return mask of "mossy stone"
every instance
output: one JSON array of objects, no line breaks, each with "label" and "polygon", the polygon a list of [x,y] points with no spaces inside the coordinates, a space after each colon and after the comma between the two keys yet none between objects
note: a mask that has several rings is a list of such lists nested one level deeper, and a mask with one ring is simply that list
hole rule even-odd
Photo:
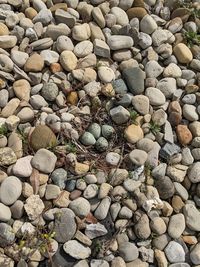
[{"label": "mossy stone", "polygon": [[41,148],[47,148],[51,147],[56,146],[57,142],[57,141],[56,137],[54,133],[48,126],[44,125],[40,125],[36,126],[31,135],[30,140],[30,144],[31,148],[35,151],[39,150]]},{"label": "mossy stone", "polygon": [[102,128],[102,134],[104,138],[108,139],[112,138],[113,134],[114,136],[115,131],[113,127],[109,125],[103,125]]},{"label": "mossy stone", "polygon": [[96,149],[100,152],[103,152],[107,150],[108,146],[108,142],[104,137],[100,137],[97,141],[95,145]]}]

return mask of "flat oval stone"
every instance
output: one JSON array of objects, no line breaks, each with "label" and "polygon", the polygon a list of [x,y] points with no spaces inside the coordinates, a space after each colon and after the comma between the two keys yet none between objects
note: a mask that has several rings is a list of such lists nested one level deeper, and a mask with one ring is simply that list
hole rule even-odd
[{"label": "flat oval stone", "polygon": [[0,198],[2,203],[6,205],[11,205],[20,197],[22,190],[22,184],[20,180],[17,177],[13,176],[8,176],[2,183],[0,189]]},{"label": "flat oval stone", "polygon": [[56,145],[57,141],[55,134],[53,132],[48,126],[44,125],[39,125],[37,126],[36,126],[31,135],[30,142],[30,144],[34,151],[36,151],[40,149],[40,148],[44,148],[51,147]]}]

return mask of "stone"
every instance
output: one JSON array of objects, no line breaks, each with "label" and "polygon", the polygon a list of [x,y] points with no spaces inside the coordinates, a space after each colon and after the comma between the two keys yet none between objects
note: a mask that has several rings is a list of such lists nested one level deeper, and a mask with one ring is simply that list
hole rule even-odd
[{"label": "stone", "polygon": [[138,258],[139,254],[137,247],[132,243],[130,242],[123,242],[123,243],[119,245],[119,252],[120,256],[124,259],[125,262],[130,262]]},{"label": "stone", "polygon": [[0,246],[4,248],[5,247],[11,245],[15,239],[15,235],[13,230],[11,226],[7,224],[2,222],[1,224],[0,222],[0,230],[1,234],[0,241]]},{"label": "stone", "polygon": [[7,49],[12,48],[16,45],[17,41],[17,37],[16,36],[8,35],[2,35],[4,36],[0,36],[0,48]]},{"label": "stone", "polygon": [[105,66],[100,66],[98,69],[98,75],[100,80],[104,83],[108,83],[115,79],[115,75],[114,71],[110,68]]},{"label": "stone", "polygon": [[134,95],[138,95],[144,92],[144,86],[145,72],[143,71],[138,67],[133,67],[135,68],[128,68],[123,70],[123,76],[126,82],[129,89]]},{"label": "stone", "polygon": [[50,184],[49,183],[46,187],[45,197],[47,200],[56,199],[58,198],[61,192],[59,187],[56,185]]},{"label": "stone", "polygon": [[197,243],[192,249],[192,251],[190,253],[190,258],[193,264],[197,265],[200,264],[200,243]]},{"label": "stone", "polygon": [[82,24],[76,25],[73,27],[72,33],[72,36],[74,40],[79,41],[83,41],[89,39],[91,35],[91,31],[90,26],[86,23]]},{"label": "stone", "polygon": [[105,58],[109,58],[110,56],[110,48],[105,41],[99,39],[95,39],[93,43],[94,47],[94,51],[95,55]]},{"label": "stone", "polygon": [[156,88],[157,88],[164,94],[166,98],[170,98],[175,92],[177,88],[176,87],[176,80],[173,78],[165,78],[160,80],[159,80],[156,86]]},{"label": "stone", "polygon": [[10,208],[5,205],[1,203],[0,204],[0,221],[5,222],[9,221],[11,218],[11,213]]},{"label": "stone", "polygon": [[64,189],[65,187],[65,183],[67,180],[67,171],[65,169],[61,168],[58,168],[54,170],[51,175],[51,178],[54,184],[60,187],[60,189]]},{"label": "stone", "polygon": [[140,22],[140,27],[141,31],[148,34],[152,34],[157,28],[158,27],[155,20],[149,15],[145,15]]},{"label": "stone", "polygon": [[121,124],[125,123],[129,120],[130,116],[130,115],[129,111],[122,106],[117,106],[119,107],[116,107],[110,110],[110,114],[112,118],[112,119],[115,123],[120,125]]},{"label": "stone", "polygon": [[21,182],[17,177],[13,176],[9,176],[1,183],[0,192],[0,198],[2,203],[6,205],[12,205],[20,196],[22,192],[22,186]]},{"label": "stone", "polygon": [[74,46],[71,39],[69,37],[62,35],[58,37],[56,41],[56,47],[59,53],[60,53],[66,50],[69,51],[73,51],[74,47]]},{"label": "stone", "polygon": [[2,147],[4,148],[0,148],[0,166],[3,166],[10,165],[16,162],[17,160],[17,158],[14,152],[11,148],[7,147]]},{"label": "stone", "polygon": [[73,28],[76,22],[76,18],[68,12],[62,9],[58,8],[55,12],[55,18],[58,23],[62,23],[67,25],[69,28]]},{"label": "stone", "polygon": [[19,105],[20,101],[18,98],[12,98],[2,110],[1,112],[1,116],[5,118],[9,117],[9,116],[13,115]]},{"label": "stone", "polygon": [[140,140],[144,137],[144,134],[142,128],[138,125],[132,124],[130,125],[125,129],[124,136],[128,142],[132,143],[133,144],[137,143]]},{"label": "stone", "polygon": [[8,91],[6,89],[2,89],[0,92],[0,108],[3,108],[7,105],[9,97]]},{"label": "stone", "polygon": [[188,177],[189,179],[192,183],[196,183],[200,182],[199,172],[200,170],[200,162],[196,162],[194,163],[189,167],[188,171],[187,175],[188,173]]},{"label": "stone", "polygon": [[29,220],[33,221],[34,220],[39,219],[39,217],[42,213],[45,207],[43,202],[38,195],[32,195],[26,199],[26,203],[24,204],[24,208],[28,216]]},{"label": "stone", "polygon": [[[139,239],[146,239],[150,236],[151,232],[151,230],[149,224],[149,219],[147,215],[145,213],[139,212],[138,216],[140,217],[138,219],[134,226],[134,231],[136,235]],[[135,215],[136,217],[136,214]]]},{"label": "stone", "polygon": [[80,42],[75,46],[74,51],[73,51],[76,56],[77,57],[81,58],[86,56],[92,53],[93,49],[93,43],[87,40]]},{"label": "stone", "polygon": [[57,158],[54,153],[51,152],[46,149],[42,148],[40,149],[39,149],[33,157],[31,161],[32,167],[36,168],[38,170],[45,173],[50,173],[54,170],[57,159]]},{"label": "stone", "polygon": [[43,59],[39,54],[35,53],[31,55],[27,60],[24,66],[24,70],[27,72],[38,72],[42,71],[42,70],[44,66],[44,61]]},{"label": "stone", "polygon": [[73,52],[71,51],[63,51],[60,56],[60,62],[62,66],[65,70],[69,72],[75,69],[77,65],[77,59]]},{"label": "stone", "polygon": [[14,65],[12,61],[7,55],[1,54],[0,55],[0,69],[3,71],[8,72],[12,72]]},{"label": "stone", "polygon": [[0,36],[9,35],[9,30],[7,26],[3,23],[0,23]]},{"label": "stone", "polygon": [[163,73],[163,76],[166,77],[180,78],[182,76],[182,72],[180,68],[174,63],[170,63],[165,69]]},{"label": "stone", "polygon": [[60,243],[64,243],[68,241],[73,238],[76,232],[76,228],[77,228],[75,220],[75,215],[73,211],[67,208],[64,208],[62,209],[56,213],[55,214],[55,222],[54,227],[55,237],[56,241]]},{"label": "stone", "polygon": [[174,241],[170,241],[168,245],[167,246],[164,251],[165,251],[165,254],[170,263],[174,263],[183,262],[185,261],[185,253],[183,247],[178,243]]},{"label": "stone", "polygon": [[184,231],[186,226],[185,225],[185,220],[184,215],[180,213],[181,214],[176,214],[170,217],[170,220],[168,226],[168,230],[167,230],[170,237],[174,238],[172,239],[177,239],[181,236]]},{"label": "stone", "polygon": [[132,163],[137,166],[141,166],[144,165],[147,159],[147,153],[145,151],[137,149],[135,149],[129,153],[129,158]]},{"label": "stone", "polygon": [[59,91],[57,85],[54,83],[45,83],[42,88],[41,93],[45,100],[50,101],[55,101],[55,100],[58,95]]},{"label": "stone", "polygon": [[192,121],[197,121],[199,118],[199,116],[197,112],[196,111],[196,107],[192,105],[186,104],[183,107],[183,116],[188,120],[194,122]]},{"label": "stone", "polygon": [[126,12],[122,9],[118,7],[112,7],[110,11],[110,13],[114,15],[116,18],[116,24],[118,24],[122,26],[124,26],[128,24],[129,22],[128,16],[127,16]]},{"label": "stone", "polygon": [[160,198],[165,200],[166,199],[167,199],[173,196],[175,191],[174,185],[173,184],[170,178],[166,176],[162,178],[155,181],[155,187],[157,188]]},{"label": "stone", "polygon": [[84,191],[83,196],[87,199],[91,199],[95,197],[98,193],[98,186],[95,184],[89,184]]},{"label": "stone", "polygon": [[141,114],[142,115],[150,114],[149,113],[149,101],[148,97],[147,97],[143,95],[137,95],[132,98],[132,104],[135,110]]},{"label": "stone", "polygon": [[59,54],[57,52],[49,50],[43,50],[40,54],[43,59],[45,64],[48,65],[49,65],[53,63],[57,63],[59,59]]},{"label": "stone", "polygon": [[105,197],[104,200],[103,198],[95,211],[94,216],[99,220],[103,220],[107,217],[111,203],[111,201],[110,197]]},{"label": "stone", "polygon": [[106,235],[108,232],[104,225],[103,225],[98,222],[96,224],[90,223],[92,224],[87,224],[86,227],[85,232],[86,236],[87,236],[91,239],[92,239],[102,236]]},{"label": "stone", "polygon": [[24,157],[17,160],[17,161],[12,168],[12,171],[15,176],[24,177],[30,177],[32,172],[32,170],[31,161],[33,157],[30,155],[25,157]]},{"label": "stone", "polygon": [[127,14],[129,18],[129,20],[133,19],[134,18],[142,19],[147,13],[147,11],[142,7],[135,7],[131,8],[127,10]]},{"label": "stone", "polygon": [[159,89],[152,87],[148,87],[145,92],[145,94],[149,99],[150,104],[154,106],[164,105],[162,104],[164,104],[166,100],[164,95]]},{"label": "stone", "polygon": [[192,204],[186,204],[183,208],[183,213],[185,217],[186,226],[190,229],[194,231],[199,231],[200,227],[198,223],[198,222],[200,218],[200,213],[196,207]]},{"label": "stone", "polygon": [[89,214],[90,210],[90,203],[85,199],[81,197],[78,198],[70,202],[69,206],[70,210],[71,208],[75,214],[81,218],[83,218],[87,216]]},{"label": "stone", "polygon": [[177,136],[179,141],[182,144],[180,145],[184,145],[184,146],[189,144],[190,142],[191,144],[192,138],[192,134],[188,128],[187,125],[178,125],[176,129]]},{"label": "stone", "polygon": [[83,245],[77,241],[75,240],[71,240],[64,243],[63,248],[65,252],[71,256],[76,259],[85,259],[89,257],[91,253],[91,249],[90,248]]},{"label": "stone", "polygon": [[125,179],[126,180],[128,176],[128,171],[126,169],[122,169],[116,168],[118,169],[111,169],[110,173],[109,174],[109,179],[111,179],[110,184],[113,186],[119,185],[123,183]]},{"label": "stone", "polygon": [[102,12],[100,8],[98,7],[94,7],[92,10],[92,15],[94,20],[98,25],[100,28],[104,28],[105,26],[105,20]]},{"label": "stone", "polygon": [[45,27],[47,25],[52,21],[53,17],[51,11],[47,9],[44,9],[40,10],[38,14],[33,18],[33,23],[41,22]]},{"label": "stone", "polygon": [[80,139],[81,143],[87,146],[92,145],[94,145],[96,142],[96,140],[92,133],[86,131],[81,137]]},{"label": "stone", "polygon": [[156,78],[162,74],[163,70],[163,68],[159,65],[157,61],[153,60],[152,60],[148,62],[147,63],[145,66],[145,71],[148,79],[149,78]]},{"label": "stone", "polygon": [[27,80],[23,79],[19,80],[18,80],[13,83],[13,89],[15,93],[15,94],[20,100],[24,100],[28,102],[30,98],[30,92],[31,88],[30,84]]},{"label": "stone", "polygon": [[174,53],[180,63],[187,64],[191,62],[193,58],[192,52],[190,50],[185,44],[181,43],[180,43],[176,45],[173,50]]},{"label": "stone", "polygon": [[55,134],[53,132],[48,126],[44,125],[39,125],[37,126],[36,126],[32,133],[30,137],[30,145],[33,149],[35,151],[40,150],[38,149],[52,147],[56,145],[57,141]]},{"label": "stone", "polygon": [[129,36],[119,35],[113,35],[108,38],[107,43],[111,50],[115,50],[126,49],[132,47],[134,42],[133,43],[133,39]]}]

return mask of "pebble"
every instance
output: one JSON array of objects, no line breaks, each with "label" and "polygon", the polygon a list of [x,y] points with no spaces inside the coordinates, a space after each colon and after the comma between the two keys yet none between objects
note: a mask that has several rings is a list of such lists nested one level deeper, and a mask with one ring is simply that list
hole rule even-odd
[{"label": "pebble", "polygon": [[17,160],[12,169],[13,174],[18,177],[30,177],[32,172],[32,170],[31,161],[33,157],[31,156],[28,156],[21,158]]},{"label": "pebble", "polygon": [[165,96],[159,89],[152,87],[148,87],[145,92],[145,94],[149,99],[150,104],[154,106],[156,106],[163,105],[165,102],[166,101]]},{"label": "pebble", "polygon": [[78,198],[70,202],[69,207],[69,208],[73,210],[75,214],[81,218],[83,218],[87,216],[89,214],[90,210],[90,203],[85,199],[81,197]]},{"label": "pebble", "polygon": [[30,220],[34,220],[38,219],[38,218],[42,213],[45,207],[43,203],[43,202],[38,195],[32,195],[26,199],[26,204],[25,202],[24,208]]},{"label": "pebble", "polygon": [[95,211],[94,215],[98,220],[102,220],[105,219],[108,213],[110,207],[111,201],[110,197],[104,197],[106,198],[102,199],[99,205]]},{"label": "pebble", "polygon": [[133,40],[132,38],[128,36],[118,35],[113,35],[109,37],[107,42],[111,50],[117,50],[129,48],[133,46]]},{"label": "pebble", "polygon": [[132,68],[127,68],[122,71],[123,75],[129,89],[134,95],[138,95],[144,92],[144,85],[145,73],[138,67],[134,67]]},{"label": "pebble", "polygon": [[36,168],[37,169],[42,172],[46,173],[50,173],[54,170],[57,158],[54,154],[46,149],[42,148],[40,149],[39,149],[33,157],[31,161],[32,167]]},{"label": "pebble", "polygon": [[119,245],[119,255],[123,258],[125,262],[129,262],[133,261],[139,257],[139,253],[137,248],[133,243],[129,242],[125,242]]},{"label": "pebble", "polygon": [[186,226],[190,229],[194,231],[199,231],[200,228],[198,223],[197,223],[200,217],[200,213],[193,204],[186,204],[183,208],[183,213],[185,217]]},{"label": "pebble", "polygon": [[116,107],[110,110],[110,114],[112,118],[113,121],[117,124],[121,124],[125,123],[129,120],[130,116],[130,115],[129,111],[122,106],[117,106],[119,107]]},{"label": "pebble", "polygon": [[5,205],[1,203],[0,204],[0,221],[4,222],[8,222],[11,218],[11,213],[10,208]]},{"label": "pebble", "polygon": [[35,53],[31,55],[27,60],[24,66],[24,70],[27,72],[38,72],[42,71],[42,70],[44,66],[44,61],[43,59],[39,54]]},{"label": "pebble", "polygon": [[89,257],[91,253],[91,249],[88,247],[83,246],[82,244],[75,240],[71,240],[64,243],[63,248],[65,252],[71,256],[76,259],[85,259]]},{"label": "pebble", "polygon": [[181,43],[180,43],[176,45],[173,50],[174,53],[180,63],[187,64],[191,62],[193,58],[193,56],[190,50],[185,44]]},{"label": "pebble", "polygon": [[56,241],[60,243],[64,243],[72,239],[74,236],[76,232],[76,228],[77,228],[75,220],[75,215],[73,211],[68,208],[64,208],[59,212],[55,213],[55,222],[54,226],[55,236]]},{"label": "pebble", "polygon": [[133,144],[136,143],[144,137],[144,134],[140,126],[138,125],[132,124],[130,125],[125,129],[124,136],[128,142],[133,143]]},{"label": "pebble", "polygon": [[3,223],[0,223],[1,238],[0,239],[0,246],[4,248],[5,247],[12,244],[15,238],[15,235],[12,228],[9,224],[5,223],[1,222]]},{"label": "pebble", "polygon": [[6,205],[12,205],[20,196],[22,192],[22,184],[20,180],[17,177],[13,176],[9,176],[1,183],[0,192],[0,198],[2,203]]},{"label": "pebble", "polygon": [[184,231],[185,229],[185,219],[183,214],[176,214],[172,216],[171,216],[168,226],[168,232],[169,236],[173,238],[174,239],[178,239]]},{"label": "pebble", "polygon": [[166,248],[165,249],[165,253],[170,263],[174,263],[183,262],[185,261],[185,253],[183,247],[178,243],[174,241],[170,241]]}]

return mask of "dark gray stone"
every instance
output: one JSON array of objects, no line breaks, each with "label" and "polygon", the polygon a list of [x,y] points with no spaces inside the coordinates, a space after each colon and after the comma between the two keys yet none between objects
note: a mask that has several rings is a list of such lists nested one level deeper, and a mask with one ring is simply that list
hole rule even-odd
[{"label": "dark gray stone", "polygon": [[157,188],[160,198],[165,200],[166,199],[167,199],[173,196],[175,192],[175,188],[173,183],[169,177],[165,176],[166,177],[156,180],[155,181],[155,187]]},{"label": "dark gray stone", "polygon": [[115,80],[112,82],[113,88],[115,92],[116,93],[121,95],[126,94],[128,90],[126,85],[124,81],[125,80],[119,79],[117,80]]},{"label": "dark gray stone", "polygon": [[170,158],[171,157],[176,154],[180,152],[181,150],[181,149],[178,145],[174,144],[166,143],[160,151],[160,157],[164,159],[169,160]]},{"label": "dark gray stone", "polygon": [[134,67],[132,68],[128,68],[124,70],[123,71],[123,76],[130,91],[135,95],[136,95],[140,94],[144,92],[144,88],[145,72],[144,72],[138,67]]},{"label": "dark gray stone", "polygon": [[55,214],[55,227],[54,225],[55,237],[56,241],[61,242],[59,243],[64,243],[68,241],[74,237],[76,230],[76,228],[75,215],[73,211],[67,208],[63,208],[65,209],[61,209],[58,213]]}]

